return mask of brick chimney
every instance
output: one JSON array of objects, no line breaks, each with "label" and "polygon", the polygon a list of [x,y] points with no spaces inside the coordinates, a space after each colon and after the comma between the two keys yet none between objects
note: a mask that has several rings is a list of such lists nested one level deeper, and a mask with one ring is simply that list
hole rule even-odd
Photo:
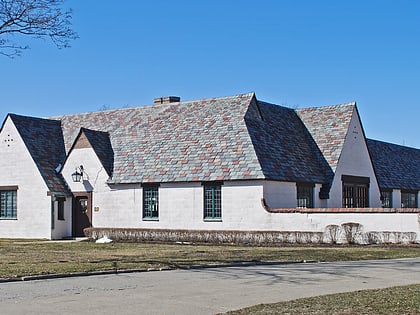
[{"label": "brick chimney", "polygon": [[152,105],[168,104],[178,102],[180,102],[180,97],[174,96],[168,96],[164,97],[159,97],[154,99],[154,104]]}]

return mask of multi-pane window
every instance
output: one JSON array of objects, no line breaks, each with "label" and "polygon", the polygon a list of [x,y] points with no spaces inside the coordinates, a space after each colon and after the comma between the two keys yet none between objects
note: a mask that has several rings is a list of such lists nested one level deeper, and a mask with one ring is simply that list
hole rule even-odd
[{"label": "multi-pane window", "polygon": [[364,208],[369,207],[369,187],[370,179],[367,177],[363,177],[342,175],[342,206],[345,208]]},{"label": "multi-pane window", "polygon": [[0,190],[0,219],[16,219],[17,217],[17,191],[15,190]]},{"label": "multi-pane window", "polygon": [[314,185],[308,184],[297,184],[297,207],[306,208],[313,208],[314,206],[313,198],[314,194]]},{"label": "multi-pane window", "polygon": [[159,185],[144,185],[143,188],[143,219],[147,219],[156,220],[159,218]]},{"label": "multi-pane window", "polygon": [[418,206],[418,199],[417,195],[418,195],[417,191],[401,191],[401,207],[404,208],[417,208]]},{"label": "multi-pane window", "polygon": [[392,190],[381,190],[381,195],[382,207],[385,208],[392,208],[393,206]]},{"label": "multi-pane window", "polygon": [[221,183],[204,183],[204,220],[221,220],[222,216],[222,199],[221,201],[222,196],[221,191]]}]

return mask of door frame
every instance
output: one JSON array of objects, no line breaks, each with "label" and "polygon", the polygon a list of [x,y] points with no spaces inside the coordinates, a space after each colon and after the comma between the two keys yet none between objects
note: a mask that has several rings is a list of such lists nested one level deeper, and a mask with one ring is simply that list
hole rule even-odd
[{"label": "door frame", "polygon": [[90,227],[92,227],[92,192],[73,192],[72,205],[72,233],[73,237],[78,237],[78,235],[76,235],[76,226],[78,223],[76,217],[76,203],[78,198],[81,197],[86,197],[87,201],[87,207],[86,214],[88,218],[90,223]]}]

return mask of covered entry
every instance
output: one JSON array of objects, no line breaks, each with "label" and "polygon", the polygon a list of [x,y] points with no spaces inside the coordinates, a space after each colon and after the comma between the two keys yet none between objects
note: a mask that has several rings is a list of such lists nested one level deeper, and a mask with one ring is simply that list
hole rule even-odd
[{"label": "covered entry", "polygon": [[73,216],[73,227],[72,231],[73,237],[81,237],[85,236],[83,231],[84,229],[92,226],[92,192],[81,192],[79,193],[73,193],[73,210],[72,208]]}]

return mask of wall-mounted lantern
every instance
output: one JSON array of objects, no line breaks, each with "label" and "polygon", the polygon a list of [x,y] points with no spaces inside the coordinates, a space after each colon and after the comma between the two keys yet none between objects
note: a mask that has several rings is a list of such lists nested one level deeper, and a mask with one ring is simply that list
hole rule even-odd
[{"label": "wall-mounted lantern", "polygon": [[73,182],[80,182],[83,178],[83,172],[84,170],[83,165],[78,166],[80,167],[76,167],[75,172],[71,175],[72,177]]}]

